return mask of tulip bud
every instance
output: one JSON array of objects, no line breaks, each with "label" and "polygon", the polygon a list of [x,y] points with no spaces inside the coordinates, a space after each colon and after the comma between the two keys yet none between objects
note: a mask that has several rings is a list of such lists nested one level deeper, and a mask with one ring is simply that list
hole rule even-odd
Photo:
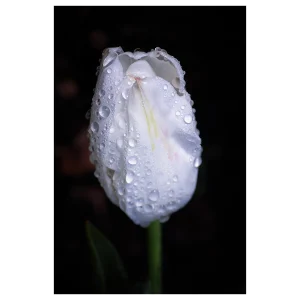
[{"label": "tulip bud", "polygon": [[105,49],[99,69],[99,74],[92,104],[89,132],[90,136],[91,161],[95,164],[96,169],[95,174],[110,200],[117,205],[137,224],[146,227],[154,220],[167,221],[170,215],[184,206],[191,199],[196,186],[198,171],[201,161],[201,140],[197,128],[191,99],[185,88],[184,74],[178,60],[171,56],[164,50],[157,48],[147,53],[141,52],[123,52],[122,47]]}]

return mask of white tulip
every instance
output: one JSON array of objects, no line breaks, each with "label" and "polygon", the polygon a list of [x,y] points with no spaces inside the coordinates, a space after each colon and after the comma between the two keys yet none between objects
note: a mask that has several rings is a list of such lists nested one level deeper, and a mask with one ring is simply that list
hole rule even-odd
[{"label": "white tulip", "polygon": [[154,220],[167,221],[170,215],[187,204],[194,192],[196,186],[198,171],[201,161],[201,141],[196,125],[192,101],[185,89],[184,74],[178,60],[171,56],[164,50],[157,48],[147,53],[141,52],[123,52],[122,48],[109,48],[104,51],[92,105],[89,130],[90,138],[91,160],[96,166],[95,174],[110,200],[117,205],[137,224],[146,227]]}]

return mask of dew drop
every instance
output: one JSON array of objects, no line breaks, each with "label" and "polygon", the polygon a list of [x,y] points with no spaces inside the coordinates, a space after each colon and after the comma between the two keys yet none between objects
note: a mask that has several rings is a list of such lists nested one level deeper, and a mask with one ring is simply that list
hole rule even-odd
[{"label": "dew drop", "polygon": [[128,99],[129,95],[129,93],[127,89],[126,89],[122,91],[122,96],[124,99]]},{"label": "dew drop", "polygon": [[144,211],[147,213],[149,213],[153,211],[153,205],[149,204],[146,204],[144,208]]},{"label": "dew drop", "polygon": [[134,177],[134,173],[133,172],[129,170],[128,172],[127,170],[126,178],[125,179],[127,183],[131,183],[133,181]]},{"label": "dew drop", "polygon": [[186,115],[184,118],[184,122],[188,124],[190,124],[192,121],[192,116],[190,115]]},{"label": "dew drop", "polygon": [[161,216],[159,220],[161,223],[167,222],[169,220],[170,216]]},{"label": "dew drop", "polygon": [[131,138],[130,138],[128,142],[129,146],[131,147],[135,147],[137,142],[135,139]]},{"label": "dew drop", "polygon": [[178,181],[178,176],[176,175],[173,176],[173,181],[176,182]]},{"label": "dew drop", "polygon": [[109,68],[107,70],[108,75],[109,74],[113,71]]},{"label": "dew drop", "polygon": [[99,110],[100,115],[102,118],[106,118],[108,117],[110,113],[110,109],[106,106],[101,106]]},{"label": "dew drop", "polygon": [[141,198],[137,200],[135,204],[136,205],[136,209],[140,211],[143,207],[143,199]]},{"label": "dew drop", "polygon": [[121,113],[117,115],[116,120],[118,125],[121,129],[125,129],[126,125],[125,117],[123,113]]},{"label": "dew drop", "polygon": [[194,167],[198,168],[201,164],[202,162],[202,161],[200,157],[196,157],[198,158],[195,158],[194,163]]},{"label": "dew drop", "polygon": [[168,202],[166,206],[168,208],[166,209],[173,210],[176,206],[176,202],[175,201],[171,201],[169,202]]},{"label": "dew drop", "polygon": [[126,201],[128,205],[128,206],[132,207],[134,204],[134,202],[133,202],[131,197],[128,197],[127,196]]},{"label": "dew drop", "polygon": [[164,90],[167,90],[168,88],[169,87],[165,84],[163,87]]},{"label": "dew drop", "polygon": [[91,115],[91,109],[89,109],[85,115],[85,118],[89,120]]},{"label": "dew drop", "polygon": [[126,206],[124,202],[122,201],[118,202],[120,203],[120,207],[125,213],[126,211]]},{"label": "dew drop", "polygon": [[123,187],[119,187],[117,191],[118,191],[118,194],[122,196],[123,194],[124,196],[124,188]]},{"label": "dew drop", "polygon": [[132,165],[136,165],[137,161],[137,158],[134,156],[132,156],[128,158],[128,163]]},{"label": "dew drop", "polygon": [[148,199],[149,197],[149,200],[153,201],[157,201],[159,197],[159,193],[158,190],[152,190],[149,194]]},{"label": "dew drop", "polygon": [[93,122],[91,125],[91,130],[96,133],[99,131],[99,124],[97,122]]}]

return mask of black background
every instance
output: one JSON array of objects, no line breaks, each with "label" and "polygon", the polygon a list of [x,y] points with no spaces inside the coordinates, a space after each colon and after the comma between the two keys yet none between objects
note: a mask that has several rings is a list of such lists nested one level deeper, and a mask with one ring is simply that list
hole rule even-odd
[{"label": "black background", "polygon": [[246,293],[246,7],[221,7],[54,7],[55,26],[54,30],[55,70],[55,196],[54,275],[54,293],[89,293],[89,280],[84,233],[84,220],[91,220],[114,244],[123,260],[132,282],[146,280],[147,268],[145,230],[136,226],[116,207],[110,203],[93,174],[93,167],[89,162],[89,154],[86,133],[88,122],[84,115],[90,107],[96,80],[95,71],[105,47],[121,46],[125,52],[139,48],[146,52],[159,46],[178,59],[185,72],[186,88],[195,102],[194,106],[203,148],[203,163],[199,169],[198,185],[194,196],[187,206],[173,215],[163,226],[163,293]]}]

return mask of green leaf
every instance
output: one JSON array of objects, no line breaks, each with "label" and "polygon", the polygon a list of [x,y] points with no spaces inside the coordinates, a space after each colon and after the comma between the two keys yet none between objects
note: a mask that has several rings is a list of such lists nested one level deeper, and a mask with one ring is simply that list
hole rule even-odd
[{"label": "green leaf", "polygon": [[128,278],[122,262],[115,248],[103,234],[93,225],[89,221],[86,224],[86,229],[92,265],[94,273],[94,283],[95,289],[97,293],[126,293],[128,290]]}]

